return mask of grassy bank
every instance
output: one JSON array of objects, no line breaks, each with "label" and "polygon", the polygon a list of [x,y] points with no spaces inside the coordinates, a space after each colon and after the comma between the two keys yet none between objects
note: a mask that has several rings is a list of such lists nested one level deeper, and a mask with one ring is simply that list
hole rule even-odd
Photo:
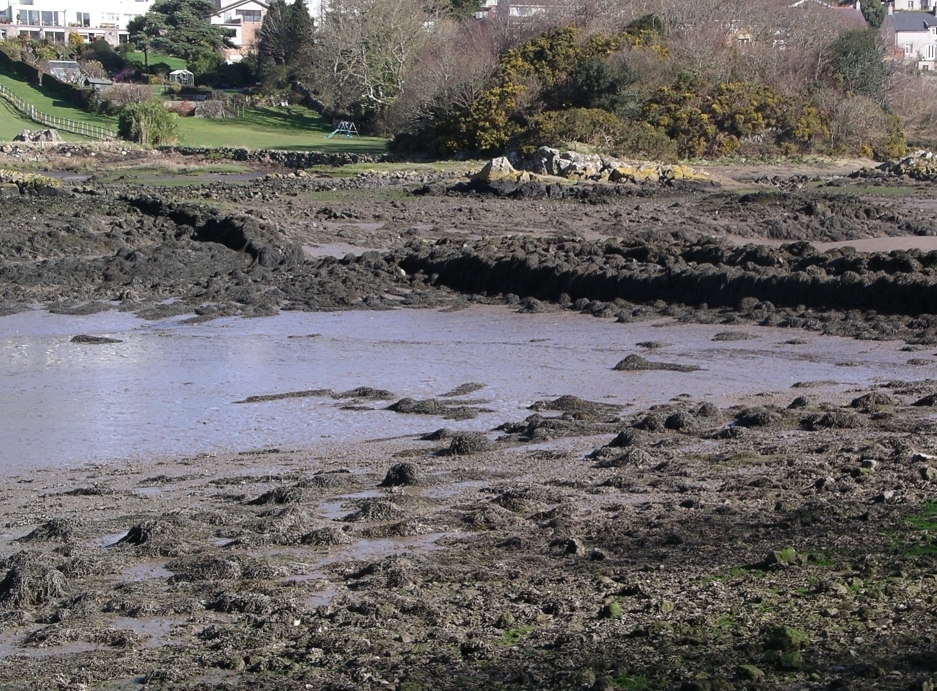
[{"label": "grassy bank", "polygon": [[302,106],[290,106],[283,108],[277,107],[247,108],[241,118],[222,119],[184,118],[179,121],[180,132],[183,136],[182,145],[203,147],[241,146],[254,149],[317,150],[329,152],[353,152],[364,153],[383,152],[386,147],[386,139],[374,137],[355,137],[350,139],[337,135],[331,139],[325,139],[331,131],[331,125],[315,112]]}]

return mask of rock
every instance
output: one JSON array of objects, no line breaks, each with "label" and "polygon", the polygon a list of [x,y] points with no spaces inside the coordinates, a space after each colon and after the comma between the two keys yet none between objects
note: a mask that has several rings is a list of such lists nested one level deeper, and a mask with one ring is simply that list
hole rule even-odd
[{"label": "rock", "polygon": [[604,605],[600,612],[600,617],[606,619],[616,619],[621,617],[622,613],[621,606],[616,602],[611,602]]},{"label": "rock", "polygon": [[575,555],[584,553],[585,548],[581,541],[577,538],[570,538],[566,543],[565,553],[569,555]]},{"label": "rock", "polygon": [[933,481],[937,480],[937,467],[929,466],[924,467],[919,469],[921,478],[926,481]]},{"label": "rock", "polygon": [[482,433],[465,432],[454,435],[448,449],[448,455],[467,455],[484,452],[493,448],[495,444]]},{"label": "rock", "polygon": [[810,400],[805,396],[799,396],[792,401],[788,406],[788,409],[794,410],[797,409],[802,409],[808,407],[810,404]]},{"label": "rock", "polygon": [[62,142],[63,140],[56,129],[48,129],[35,131],[26,129],[21,131],[13,137],[12,141],[17,142]]},{"label": "rock", "polygon": [[746,664],[737,666],[736,675],[738,679],[746,681],[760,682],[765,678],[765,674],[761,669],[754,665]]},{"label": "rock", "polygon": [[895,496],[895,490],[887,490],[879,494],[874,497],[874,501],[878,503],[884,503],[889,502],[893,500]]},{"label": "rock", "polygon": [[477,173],[471,178],[475,181],[488,183],[505,181],[518,182],[520,174],[511,164],[509,160],[505,157],[499,157],[491,160]]},{"label": "rock", "polygon": [[883,406],[891,406],[895,405],[895,401],[889,396],[881,392],[873,392],[853,399],[850,404],[850,407],[862,410],[868,410]]},{"label": "rock", "polygon": [[875,459],[868,458],[864,459],[860,462],[860,467],[866,469],[871,470],[875,470],[878,463]]},{"label": "rock", "polygon": [[789,651],[802,649],[810,643],[809,637],[804,633],[794,628],[786,626],[779,626],[769,630],[765,638],[764,645],[766,649],[781,651]]},{"label": "rock", "polygon": [[408,486],[412,486],[420,484],[423,479],[423,475],[420,469],[415,463],[405,462],[394,465],[390,468],[380,486],[385,487]]},{"label": "rock", "polygon": [[745,427],[763,427],[770,426],[781,421],[781,415],[775,411],[763,407],[745,408],[736,415],[736,424]]},{"label": "rock", "polygon": [[777,659],[778,667],[783,670],[800,670],[803,666],[803,661],[801,652],[797,650],[793,650],[781,654]]},{"label": "rock", "polygon": [[85,334],[73,336],[70,340],[71,343],[84,344],[91,344],[95,345],[100,344],[112,344],[121,343],[121,340],[112,338],[86,335]]},{"label": "rock", "polygon": [[700,370],[701,368],[697,366],[674,364],[676,363],[653,362],[635,354],[631,354],[620,361],[612,368],[616,371],[664,371],[691,372]]},{"label": "rock", "polygon": [[777,564],[786,565],[796,563],[798,555],[796,551],[791,547],[787,547],[787,548],[768,554],[762,562],[764,566],[769,566]]}]

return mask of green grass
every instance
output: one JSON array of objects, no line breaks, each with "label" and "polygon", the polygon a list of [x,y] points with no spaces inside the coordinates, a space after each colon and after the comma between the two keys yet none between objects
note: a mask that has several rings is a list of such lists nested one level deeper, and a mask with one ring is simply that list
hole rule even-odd
[{"label": "green grass", "polygon": [[[11,141],[16,134],[25,129],[34,130],[45,129],[45,126],[27,119],[22,116],[4,99],[0,99],[0,142]],[[67,132],[60,132],[60,136],[67,141],[88,141],[87,138]]]},{"label": "green grass", "polygon": [[374,137],[355,137],[350,139],[337,136],[331,139],[324,139],[331,131],[331,125],[314,111],[301,106],[290,106],[282,108],[265,107],[246,109],[242,118],[215,119],[197,118],[181,118],[179,122],[180,132],[183,136],[182,143],[187,146],[208,147],[245,147],[253,149],[313,150],[335,152],[380,153],[386,149],[386,139]]},{"label": "green grass", "polygon": [[924,506],[921,514],[908,519],[909,523],[918,530],[937,531],[937,501],[929,501]]},{"label": "green grass", "polygon": [[[94,115],[63,100],[43,88],[6,73],[0,72],[0,83],[26,102],[35,106],[37,110],[46,114],[75,121],[113,128],[116,128],[116,119]],[[34,124],[33,130],[39,125]]]},{"label": "green grass", "polygon": [[[148,58],[148,64],[153,65],[159,63],[166,63],[172,70],[181,69],[186,69],[187,64],[184,59],[173,57],[163,54],[154,52],[150,52]],[[125,56],[128,61],[138,64],[142,66],[145,62],[145,57],[143,52],[128,52]]]},{"label": "green grass", "polygon": [[[243,117],[226,119],[180,118],[179,127],[183,145],[201,147],[245,147],[254,149],[314,150],[328,152],[380,153],[386,151],[386,140],[378,137],[355,137],[350,139],[343,137],[325,138],[331,131],[331,125],[314,111],[301,106],[291,106],[283,108],[246,108]],[[0,83],[39,111],[54,116],[116,129],[116,118],[95,115],[64,101],[42,88],[5,73],[0,73]],[[9,137],[25,127],[17,122],[2,125],[3,131],[14,130]]]}]

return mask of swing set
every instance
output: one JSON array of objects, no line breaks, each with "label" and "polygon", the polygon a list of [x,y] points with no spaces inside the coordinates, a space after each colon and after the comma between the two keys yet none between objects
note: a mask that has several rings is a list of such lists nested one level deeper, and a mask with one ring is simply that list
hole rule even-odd
[{"label": "swing set", "polygon": [[333,131],[324,138],[331,139],[337,134],[342,134],[347,138],[351,138],[356,135],[360,138],[357,128],[353,121],[347,120],[340,120],[336,121],[333,121]]}]

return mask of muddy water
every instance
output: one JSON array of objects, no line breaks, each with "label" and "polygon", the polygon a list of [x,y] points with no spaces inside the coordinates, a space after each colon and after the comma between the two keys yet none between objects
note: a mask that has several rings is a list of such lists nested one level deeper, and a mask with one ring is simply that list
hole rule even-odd
[{"label": "muddy water", "polygon": [[[825,380],[837,383],[810,392],[837,400],[846,399],[848,388],[894,378],[937,377],[935,365],[907,365],[910,358],[927,360],[932,354],[900,352],[901,343],[871,343],[789,330],[747,327],[754,340],[714,342],[712,337],[727,327],[654,322],[623,325],[570,313],[518,314],[506,308],[475,307],[457,312],[414,310],[336,313],[285,313],[265,319],[221,319],[201,324],[185,324],[178,320],[147,322],[117,311],[81,317],[34,311],[0,318],[0,470],[225,450],[249,450],[275,445],[281,448],[332,447],[348,442],[420,433],[442,427],[489,430],[504,421],[524,418],[532,401],[567,394],[620,404],[626,413],[685,393],[726,407],[762,392],[776,392],[784,402],[798,393],[790,388],[795,382]],[[400,397],[431,398],[469,381],[488,385],[469,396],[493,411],[463,423],[386,411],[387,402],[363,403],[365,410],[343,410],[349,401],[317,396],[236,405],[247,396],[326,388],[340,392],[360,386],[388,389]],[[701,366],[698,372],[614,372],[612,366],[633,351],[654,360]],[[121,339],[120,343],[100,345],[70,343],[76,333]],[[648,353],[635,346],[641,341],[663,341],[674,345]],[[807,342],[799,345],[783,344],[794,337]]]}]

